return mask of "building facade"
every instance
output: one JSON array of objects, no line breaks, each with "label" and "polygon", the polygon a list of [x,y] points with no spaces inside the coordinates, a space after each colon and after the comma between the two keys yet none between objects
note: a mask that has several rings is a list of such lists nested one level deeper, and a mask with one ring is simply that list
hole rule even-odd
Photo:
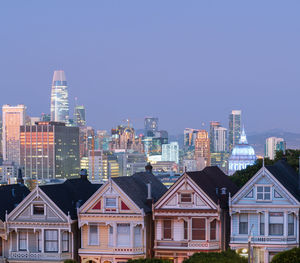
[{"label": "building facade", "polygon": [[19,128],[20,132],[20,163],[24,168],[25,177],[36,180],[68,178],[78,176],[80,170],[79,147],[79,131],[78,127],[69,127],[65,126],[65,123],[51,122],[37,122],[36,125],[22,126]]},{"label": "building facade", "polygon": [[179,146],[178,142],[171,142],[168,144],[163,144],[162,147],[162,161],[170,161],[174,162],[178,164],[179,162]]},{"label": "building facade", "polygon": [[230,200],[231,228],[231,236],[230,247],[240,253],[252,257],[250,262],[259,263],[269,263],[274,255],[282,251],[290,249],[299,246],[299,210],[300,206],[299,183],[299,177],[295,171],[284,161],[279,161],[273,165],[261,168]]},{"label": "building facade", "polygon": [[232,195],[237,192],[237,188],[219,168],[215,167],[208,167],[200,172],[187,172],[179,178],[159,200],[155,204],[153,210],[153,216],[155,224],[155,243],[154,245],[155,257],[166,259],[174,259],[174,262],[180,262],[197,252],[215,252],[225,250],[228,246],[229,238],[229,225],[230,221],[229,216],[228,203],[229,191]]},{"label": "building facade", "polygon": [[270,137],[266,139],[265,152],[265,157],[270,158],[268,159],[274,160],[276,156],[276,152],[278,151],[282,151],[284,153],[286,149],[286,143],[284,139],[282,138],[272,137]]},{"label": "building facade", "polygon": [[228,135],[229,147],[229,151],[233,151],[232,150],[237,143],[239,142],[241,133],[241,110],[232,110],[231,114],[229,116],[229,130]]},{"label": "building facade", "polygon": [[146,117],[144,120],[144,124],[145,136],[148,137],[152,137],[154,133],[158,131],[158,120],[159,122],[158,118],[154,117]]},{"label": "building facade", "polygon": [[76,105],[74,111],[74,122],[75,126],[81,127],[79,126],[85,126],[86,124],[86,116],[85,107],[82,105]]},{"label": "building facade", "polygon": [[25,125],[26,117],[26,107],[23,105],[12,106],[8,105],[3,105],[2,110],[2,138],[3,156],[3,160],[13,162],[17,165],[21,164],[20,163],[20,126]]},{"label": "building facade", "polygon": [[68,92],[68,88],[66,79],[65,74],[63,70],[55,70],[54,73],[52,82],[51,97],[51,106],[50,110],[51,114],[51,121],[60,122],[68,122],[69,116],[69,111]]},{"label": "building facade", "polygon": [[195,145],[194,158],[196,160],[197,164],[197,170],[201,170],[208,166],[210,166],[210,140],[208,136],[208,132],[204,130],[199,130],[201,131],[198,131],[195,141]]}]

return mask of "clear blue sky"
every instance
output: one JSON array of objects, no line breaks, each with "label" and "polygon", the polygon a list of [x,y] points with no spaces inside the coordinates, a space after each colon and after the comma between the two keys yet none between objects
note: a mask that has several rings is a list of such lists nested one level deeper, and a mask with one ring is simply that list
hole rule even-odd
[{"label": "clear blue sky", "polygon": [[159,117],[161,128],[167,129],[173,134],[181,132],[185,127],[200,128],[202,121],[206,123],[212,120],[220,120],[227,127],[230,109],[242,109],[244,122],[248,131],[259,131],[277,128],[282,128],[288,131],[300,131],[299,113],[300,83],[300,1],[266,1],[223,1],[204,0],[190,1],[161,0],[141,1],[108,1],[22,0],[0,1],[0,85],[1,89],[0,104],[27,104],[29,115],[36,116],[50,111],[50,94],[52,74],[55,69],[65,70],[69,85],[70,105],[78,96],[78,103],[86,105],[88,123],[99,129],[109,129],[127,118],[131,118],[137,127],[142,127],[143,116],[150,115]]}]

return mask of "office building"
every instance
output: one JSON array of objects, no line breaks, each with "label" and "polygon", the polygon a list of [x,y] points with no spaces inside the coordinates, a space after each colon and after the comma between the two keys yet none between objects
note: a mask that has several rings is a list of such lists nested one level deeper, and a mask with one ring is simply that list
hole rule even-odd
[{"label": "office building", "polygon": [[4,105],[2,108],[2,138],[3,156],[3,160],[13,162],[17,165],[20,163],[20,126],[25,124],[26,118],[26,107],[23,105],[12,106],[8,105]]},{"label": "office building", "polygon": [[60,122],[68,122],[69,114],[68,90],[68,88],[66,78],[63,70],[56,70],[54,72],[52,84],[51,97],[51,121]]},{"label": "office building", "polygon": [[200,130],[197,134],[197,136],[195,140],[195,147],[194,158],[197,162],[197,170],[201,170],[208,166],[210,166],[210,141],[208,137],[208,132],[204,130]]},{"label": "office building", "polygon": [[156,131],[158,131],[158,118],[152,117],[146,117],[144,121],[145,136],[149,137],[153,136]]},{"label": "office building", "polygon": [[27,126],[20,126],[20,154],[21,166],[24,167],[24,174],[26,178],[36,180],[61,179],[74,177],[78,176],[80,169],[79,146],[79,131],[78,127],[69,127],[65,126],[65,123],[53,122],[39,122],[35,125]]},{"label": "office building", "polygon": [[212,140],[214,140],[213,145],[213,151],[211,152],[217,152],[215,153],[223,152],[227,152],[227,129],[223,127],[218,127],[214,129],[214,131]]},{"label": "office building", "polygon": [[270,158],[268,159],[274,160],[276,156],[276,152],[278,151],[282,151],[285,152],[286,148],[286,143],[284,139],[282,138],[272,137],[270,137],[266,139],[265,152],[265,157]]},{"label": "office building", "polygon": [[169,161],[174,162],[178,164],[179,162],[179,146],[178,142],[171,142],[168,144],[163,144],[162,147],[162,161]]},{"label": "office building", "polygon": [[209,134],[210,142],[210,150],[211,152],[215,152],[215,148],[214,144],[215,140],[215,134],[214,130],[219,127],[221,127],[221,125],[219,121],[211,121],[210,124],[210,130]]},{"label": "office building", "polygon": [[82,105],[77,105],[76,107],[75,105],[74,114],[74,125],[79,127],[87,125],[86,124],[86,118],[85,107]]},{"label": "office building", "polygon": [[229,116],[229,131],[228,135],[229,145],[229,150],[232,151],[233,147],[238,143],[241,135],[241,110],[232,110],[231,114]]}]

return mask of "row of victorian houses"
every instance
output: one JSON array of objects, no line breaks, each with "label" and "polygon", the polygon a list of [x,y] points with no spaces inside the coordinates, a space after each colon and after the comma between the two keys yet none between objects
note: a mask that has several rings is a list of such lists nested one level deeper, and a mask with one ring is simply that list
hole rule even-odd
[{"label": "row of victorian houses", "polygon": [[118,263],[133,259],[149,257],[172,259],[176,262],[181,262],[196,252],[222,251],[229,247],[246,256],[250,255],[255,263],[269,262],[274,254],[299,245],[299,212],[300,204],[299,175],[283,160],[271,166],[262,167],[240,190],[218,167],[208,167],[198,172],[186,172],[168,189],[152,174],[150,165],[146,165],[146,171],[127,177],[112,178],[103,185],[90,183],[83,170],[80,178],[67,180],[61,184],[38,186],[31,192],[21,183],[10,185],[0,187],[0,262],[62,262],[66,259],[73,259],[85,263]]}]

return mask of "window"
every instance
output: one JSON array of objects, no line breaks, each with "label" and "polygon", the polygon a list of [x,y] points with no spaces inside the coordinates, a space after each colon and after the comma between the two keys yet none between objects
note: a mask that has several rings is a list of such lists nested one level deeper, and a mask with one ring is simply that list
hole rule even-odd
[{"label": "window", "polygon": [[98,245],[99,240],[98,237],[98,225],[90,225],[89,228],[89,245]]},{"label": "window", "polygon": [[260,213],[260,235],[265,235],[265,215],[264,213]]},{"label": "window", "polygon": [[22,251],[26,250],[27,248],[27,232],[23,231],[20,231],[19,234],[19,250]]},{"label": "window", "polygon": [[216,240],[216,224],[217,226],[216,222],[216,219],[214,219],[210,224],[210,240]]},{"label": "window", "polygon": [[171,220],[163,220],[163,239],[171,239],[172,237],[172,224]]},{"label": "window", "polygon": [[288,233],[289,237],[290,235],[294,235],[294,218],[293,214],[289,214],[288,217]]},{"label": "window", "polygon": [[107,198],[105,199],[106,203],[105,201],[105,206],[109,208],[116,208],[116,198]]},{"label": "window", "polygon": [[283,235],[283,221],[284,223],[283,213],[281,212],[270,212],[269,215],[269,235]]},{"label": "window", "polygon": [[109,246],[112,247],[113,245],[113,227],[111,226],[109,226]]},{"label": "window", "polygon": [[240,214],[239,217],[239,234],[248,234],[248,214]]},{"label": "window", "polygon": [[269,186],[257,186],[257,200],[270,200],[271,198],[271,187]]},{"label": "window", "polygon": [[45,230],[45,252],[58,252],[58,231],[56,230]]},{"label": "window", "polygon": [[190,193],[182,193],[180,194],[181,200],[180,198],[181,202],[182,203],[191,203],[192,201],[192,194]]},{"label": "window", "polygon": [[44,205],[41,204],[41,205],[34,204],[33,207],[33,215],[44,215]]},{"label": "window", "polygon": [[188,225],[187,221],[184,221],[184,240],[187,240],[188,238]]},{"label": "window", "polygon": [[206,238],[205,220],[204,218],[192,218],[192,240],[205,240]]},{"label": "window", "polygon": [[40,253],[42,250],[42,233],[40,230],[38,233],[37,231],[37,236],[38,250]]},{"label": "window", "polygon": [[129,246],[130,244],[130,224],[117,224],[117,246]]},{"label": "window", "polygon": [[68,252],[69,250],[69,233],[67,231],[63,231],[65,232],[62,232],[62,252]]},{"label": "window", "polygon": [[135,226],[134,229],[134,246],[137,247],[141,247],[142,245],[142,229],[141,225],[137,225],[139,226]]}]

